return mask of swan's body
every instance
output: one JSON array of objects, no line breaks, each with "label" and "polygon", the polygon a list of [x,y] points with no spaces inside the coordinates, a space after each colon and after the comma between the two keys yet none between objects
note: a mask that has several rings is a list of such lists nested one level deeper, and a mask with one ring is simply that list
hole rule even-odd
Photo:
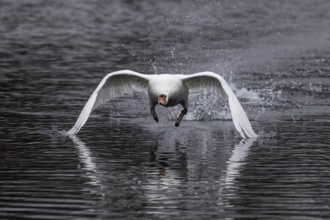
[{"label": "swan's body", "polygon": [[169,74],[155,75],[147,75],[128,70],[124,70],[110,73],[104,77],[85,105],[75,124],[68,132],[70,134],[76,134],[86,122],[91,112],[104,103],[112,99],[128,93],[132,93],[135,90],[142,91],[140,90],[148,91],[151,110],[151,112],[154,118],[158,123],[158,118],[154,108],[158,104],[169,107],[181,104],[184,108],[177,120],[175,125],[178,127],[182,119],[187,112],[188,104],[188,95],[190,89],[199,88],[205,88],[211,90],[215,94],[228,97],[228,99],[233,121],[236,128],[243,138],[257,136],[253,130],[249,120],[244,110],[233,92],[226,81],[220,76],[212,72],[203,72],[190,75],[173,75]]},{"label": "swan's body", "polygon": [[188,101],[188,89],[186,85],[182,82],[181,75],[161,74],[163,75],[150,75],[151,77],[149,81],[148,92],[151,103],[158,104],[158,100],[159,95],[162,94],[169,98],[164,100],[166,102],[162,103],[159,103],[160,104],[164,106],[169,107],[175,106],[180,103],[182,103],[183,107],[187,108],[188,107],[186,101]]}]

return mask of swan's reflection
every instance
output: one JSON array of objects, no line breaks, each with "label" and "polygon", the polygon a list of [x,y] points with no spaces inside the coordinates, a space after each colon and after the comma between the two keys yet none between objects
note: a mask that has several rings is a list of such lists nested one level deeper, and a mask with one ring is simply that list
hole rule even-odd
[{"label": "swan's reflection", "polygon": [[102,184],[97,167],[94,161],[90,151],[86,146],[86,144],[75,135],[67,135],[73,142],[74,143],[74,147],[78,150],[78,153],[79,159],[82,165],[84,170],[87,171],[87,175],[90,179],[89,183],[94,186],[99,186],[102,190],[104,187]]},{"label": "swan's reflection", "polygon": [[251,146],[257,138],[251,138],[246,140],[245,139],[241,140],[239,144],[235,145],[235,147],[230,158],[229,158],[227,163],[228,163],[226,171],[226,174],[224,179],[225,181],[226,188],[230,188],[233,184],[233,180],[234,181],[236,177],[238,177],[242,168],[246,163],[245,160],[247,156]]},{"label": "swan's reflection", "polygon": [[227,162],[227,167],[225,173],[225,177],[221,178],[219,192],[219,201],[218,203],[222,205],[226,205],[224,198],[226,198],[227,192],[227,190],[231,190],[230,192],[231,196],[234,191],[235,185],[235,179],[239,177],[241,171],[246,163],[246,158],[249,153],[250,148],[257,138],[252,138],[248,139],[244,139],[239,142],[239,144],[235,145],[235,146],[230,157]]},{"label": "swan's reflection", "polygon": [[[206,190],[212,190],[212,195],[216,195],[216,200],[221,207],[225,208],[228,195],[233,193],[236,185],[235,180],[240,174],[246,162],[245,161],[251,147],[256,139],[241,140],[231,152],[229,147],[233,145],[230,130],[223,129],[220,133],[218,127],[214,128],[210,127],[210,123],[206,123],[207,127],[202,123],[191,122],[181,129],[176,130],[164,128],[160,128],[152,133],[155,139],[154,145],[145,137],[149,144],[145,145],[144,137],[142,142],[134,142],[137,146],[141,145],[141,151],[144,146],[150,146],[149,157],[141,157],[136,161],[136,165],[128,165],[136,169],[134,174],[128,173],[121,174],[119,179],[115,178],[109,179],[109,175],[101,175],[101,173],[113,173],[119,172],[109,164],[104,164],[99,168],[92,151],[88,148],[84,142],[74,135],[68,136],[73,142],[84,170],[86,171],[86,176],[90,179],[89,183],[94,186],[102,193],[104,202],[110,206],[117,196],[121,199],[123,189],[122,184],[131,184],[131,180],[132,176],[138,180],[139,184],[135,185],[134,192],[137,196],[133,200],[138,203],[143,200],[146,205],[146,209],[154,210],[155,207],[165,207],[169,205],[176,207],[183,206],[180,202],[179,197],[188,193],[194,193],[191,204],[198,203],[202,206],[207,205],[200,199],[204,194]],[[185,206],[189,207],[190,202],[182,197],[186,201]],[[112,155],[110,148],[108,154]],[[148,161],[139,162],[140,159]],[[122,167],[122,162],[118,161]]]}]

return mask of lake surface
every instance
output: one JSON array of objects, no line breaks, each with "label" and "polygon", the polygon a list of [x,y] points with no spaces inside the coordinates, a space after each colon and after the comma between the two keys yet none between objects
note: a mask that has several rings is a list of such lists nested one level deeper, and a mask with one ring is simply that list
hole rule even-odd
[{"label": "lake surface", "polygon": [[[330,44],[330,0],[225,1],[97,1],[41,1],[0,0],[0,152],[0,219],[245,219],[327,219],[330,215]],[[77,136],[66,136],[64,131],[71,128],[88,98],[106,73],[127,68],[145,74],[177,73],[188,74],[203,71],[212,71],[221,75],[228,81],[244,107],[259,138],[242,140],[232,123],[226,102],[202,90],[192,92],[187,116],[178,129],[173,126],[180,111],[180,107],[170,108],[157,107],[160,123],[155,123],[149,112],[148,98],[143,92],[117,99],[95,111]]]}]

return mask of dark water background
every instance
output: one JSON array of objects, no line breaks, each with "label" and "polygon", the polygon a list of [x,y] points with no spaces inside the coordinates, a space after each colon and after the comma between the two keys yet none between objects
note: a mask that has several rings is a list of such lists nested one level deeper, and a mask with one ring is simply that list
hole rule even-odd
[{"label": "dark water background", "polygon": [[[330,0],[307,0],[189,1],[99,1],[93,0],[43,1],[0,0],[0,153],[0,219],[225,219],[327,219],[330,215],[330,111]],[[188,115],[179,128],[174,128],[174,120],[180,109],[159,109],[160,123],[156,124],[150,115],[147,97],[140,93],[117,100],[92,114],[91,118],[76,137],[66,137],[57,132],[70,129],[87,99],[105,74],[119,69],[129,69],[148,74],[157,73],[178,73],[187,74],[207,70],[217,72],[229,81],[245,108],[259,137],[255,140],[241,140],[232,123],[226,107],[218,104],[219,100],[201,90],[192,94]]]}]

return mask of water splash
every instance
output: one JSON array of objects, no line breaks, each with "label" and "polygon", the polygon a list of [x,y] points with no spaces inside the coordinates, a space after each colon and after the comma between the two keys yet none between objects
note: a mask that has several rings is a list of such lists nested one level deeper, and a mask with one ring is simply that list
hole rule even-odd
[{"label": "water splash", "polygon": [[[184,119],[187,120],[197,120],[201,121],[214,120],[231,120],[231,113],[229,107],[227,98],[221,98],[216,96],[212,93],[202,89],[195,91],[191,93],[189,98],[190,100],[188,113]],[[245,88],[238,89],[233,85],[231,85],[239,100],[243,103],[241,104],[246,105],[246,109],[247,113],[255,111],[259,114],[263,112],[266,108],[258,108],[255,106],[260,106],[261,103],[268,103],[272,101],[262,97],[262,94],[266,91],[256,91],[248,90]],[[169,115],[169,120],[175,120],[180,113],[181,109],[182,108],[178,107],[172,110]],[[269,93],[275,96],[270,90]],[[274,97],[271,98],[274,100]]]},{"label": "water splash", "polygon": [[51,130],[47,130],[43,131],[44,134],[50,136],[53,140],[57,140],[61,138],[64,138],[68,136],[67,132],[64,130],[59,130],[57,126],[53,125]]}]

